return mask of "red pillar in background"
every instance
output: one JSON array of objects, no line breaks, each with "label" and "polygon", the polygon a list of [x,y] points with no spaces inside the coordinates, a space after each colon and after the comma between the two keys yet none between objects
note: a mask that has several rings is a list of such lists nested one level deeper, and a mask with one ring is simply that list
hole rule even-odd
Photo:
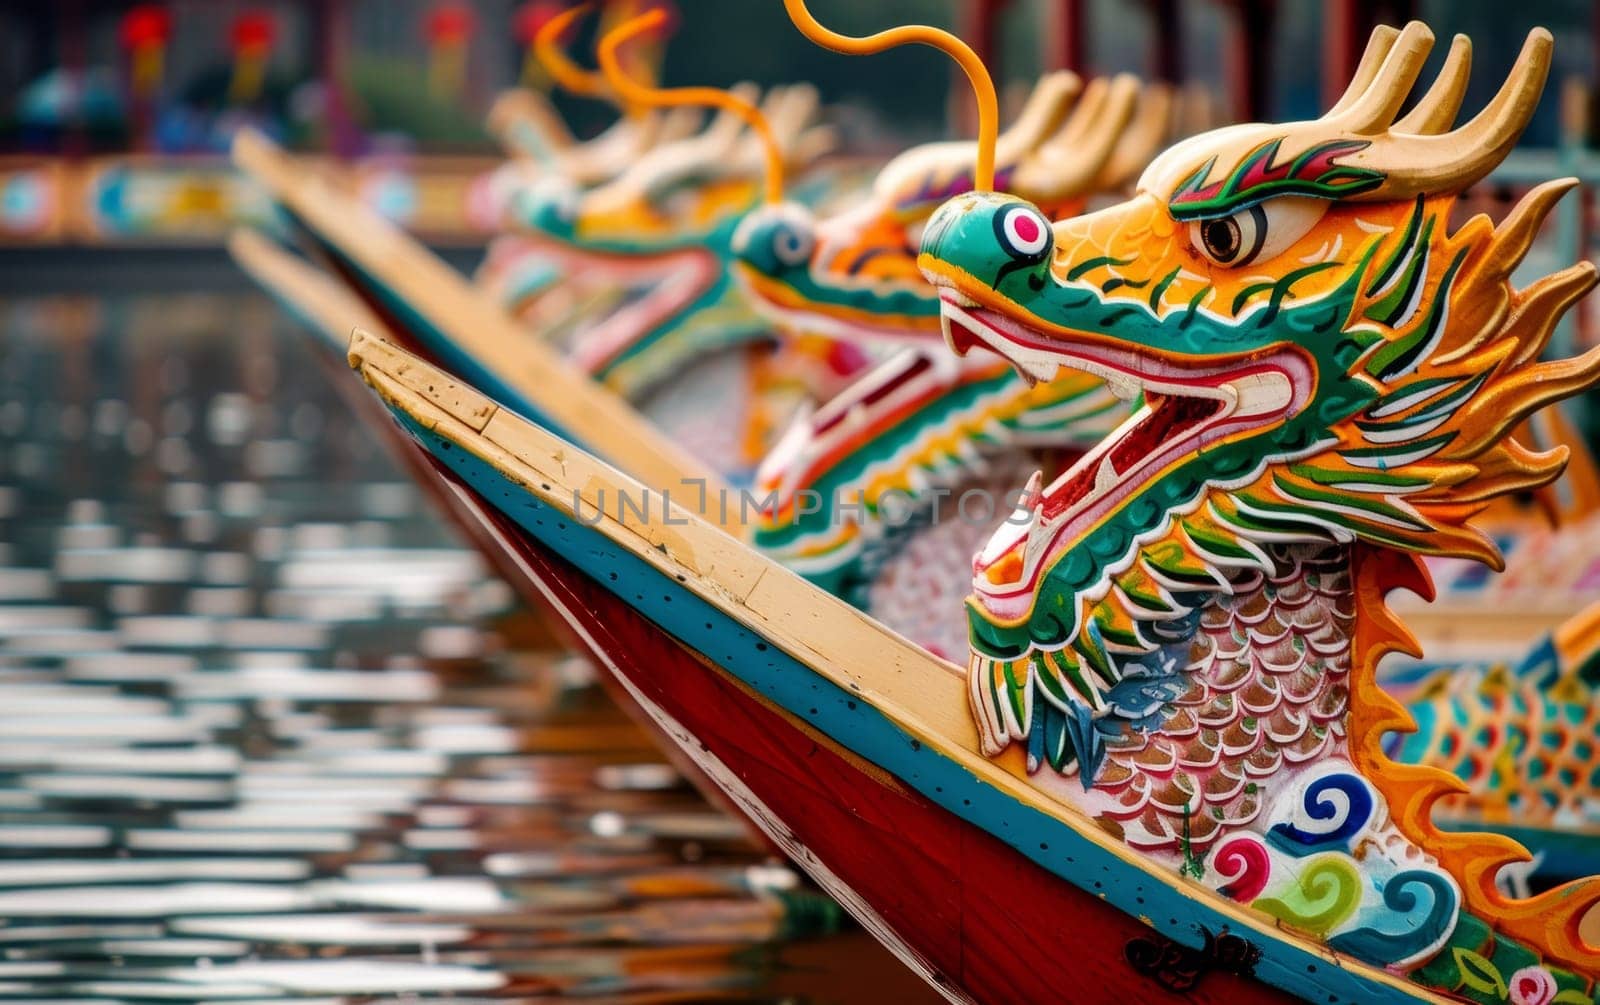
[{"label": "red pillar in background", "polygon": [[350,21],[351,13],[347,0],[305,0],[304,10],[311,25],[317,53],[317,74],[323,85],[325,128],[329,152],[338,157],[350,157],[359,152],[359,138],[350,118],[347,91],[346,59],[353,43]]},{"label": "red pillar in background", "polygon": [[1350,80],[1364,50],[1371,29],[1382,21],[1399,26],[1416,17],[1418,4],[1414,0],[1323,0],[1323,53],[1322,96],[1324,107],[1328,107],[1340,97]]},{"label": "red pillar in background", "polygon": [[1365,5],[1361,0],[1325,0],[1323,11],[1323,43],[1322,102],[1324,110],[1329,107],[1340,97],[1349,81],[1359,60],[1365,40],[1364,22],[1367,18],[1362,9]]},{"label": "red pillar in background", "polygon": [[1225,79],[1230,111],[1235,121],[1260,121],[1268,111],[1269,99],[1268,89],[1272,76],[1270,40],[1276,11],[1275,0],[1227,0],[1230,15],[1225,46]]},{"label": "red pillar in background", "polygon": [[1181,17],[1177,0],[1145,0],[1150,24],[1150,49],[1147,72],[1152,79],[1169,83],[1181,83],[1184,77],[1182,46]]},{"label": "red pillar in background", "polygon": [[1047,21],[1044,40],[1044,65],[1047,70],[1067,69],[1083,75],[1087,72],[1085,60],[1085,41],[1087,25],[1086,0],[1055,0],[1047,9]]}]

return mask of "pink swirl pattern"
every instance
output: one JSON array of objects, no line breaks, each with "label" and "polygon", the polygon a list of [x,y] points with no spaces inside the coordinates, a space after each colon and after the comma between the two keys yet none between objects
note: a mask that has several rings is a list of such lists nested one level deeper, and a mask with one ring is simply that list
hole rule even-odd
[{"label": "pink swirl pattern", "polygon": [[1271,860],[1265,845],[1253,836],[1240,835],[1228,839],[1218,847],[1212,858],[1211,868],[1226,881],[1218,891],[1239,902],[1249,903],[1256,899],[1265,888],[1271,873]]}]

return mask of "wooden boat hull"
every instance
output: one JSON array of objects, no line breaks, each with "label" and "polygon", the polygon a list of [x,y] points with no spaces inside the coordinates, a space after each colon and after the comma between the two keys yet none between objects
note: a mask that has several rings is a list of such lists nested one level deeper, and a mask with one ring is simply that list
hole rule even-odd
[{"label": "wooden boat hull", "polygon": [[[954,1001],[1095,999],[1261,1001],[1305,994],[1326,1002],[1432,1000],[1426,991],[1305,941],[1120,849],[1073,812],[1039,797],[972,751],[954,673],[894,637],[877,636],[869,646],[894,666],[872,665],[861,616],[769,563],[687,514],[663,514],[645,531],[589,517],[571,493],[627,483],[623,476],[495,407],[490,401],[374,340],[357,337],[351,358],[495,533],[500,547],[528,569],[526,576],[665,733],[756,822],[885,943]],[[937,695],[934,722],[902,704],[908,686]],[[863,640],[859,649],[841,648],[840,638]]]},{"label": "wooden boat hull", "polygon": [[[952,814],[774,704],[654,623],[569,561],[565,561],[441,467],[436,472],[474,502],[483,523],[526,573],[515,581],[533,585],[642,711],[759,827],[896,954],[951,1000],[1009,1002],[1071,1000],[1071,987],[1101,989],[1123,1001],[1253,1002],[1290,1000],[1290,996],[1250,978],[1247,964],[1230,971],[1230,953],[1247,953],[1242,941],[1223,932],[1207,933],[1199,951],[1178,946],[1085,890],[1062,881],[996,838]],[[1000,891],[1030,891],[1021,899]]]}]

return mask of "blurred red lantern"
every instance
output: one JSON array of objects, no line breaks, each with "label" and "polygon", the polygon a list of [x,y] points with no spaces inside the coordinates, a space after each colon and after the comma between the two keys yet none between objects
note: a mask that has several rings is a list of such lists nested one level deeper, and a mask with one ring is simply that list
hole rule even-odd
[{"label": "blurred red lantern", "polygon": [[264,11],[245,11],[236,17],[231,27],[231,44],[236,55],[248,51],[271,51],[276,38],[276,22],[272,13]]},{"label": "blurred red lantern", "polygon": [[425,31],[429,44],[435,46],[464,44],[471,36],[476,26],[476,15],[469,4],[455,2],[436,4],[428,13],[425,19]]},{"label": "blurred red lantern", "polygon": [[429,80],[431,90],[438,95],[454,98],[459,96],[464,87],[466,72],[466,56],[470,39],[476,25],[476,15],[469,4],[457,2],[438,3],[428,11],[424,21],[424,30],[430,53]]},{"label": "blurred red lantern", "polygon": [[550,19],[560,13],[566,5],[556,0],[532,0],[518,7],[513,17],[513,34],[517,41],[524,46],[531,46],[535,41],[538,33]]},{"label": "blurred red lantern", "polygon": [[164,51],[171,32],[171,19],[166,7],[155,4],[145,4],[130,8],[123,16],[119,26],[119,39],[131,56],[130,86],[136,100],[146,100],[154,94],[159,87],[163,71]]},{"label": "blurred red lantern", "polygon": [[256,100],[263,86],[267,66],[276,36],[276,21],[271,13],[263,11],[244,11],[236,17],[231,28],[230,39],[235,61],[229,92],[230,100],[240,104]]},{"label": "blurred red lantern", "polygon": [[170,37],[171,23],[170,14],[163,5],[145,4],[130,8],[123,16],[120,25],[119,37],[124,47],[133,50],[154,46],[164,46]]}]

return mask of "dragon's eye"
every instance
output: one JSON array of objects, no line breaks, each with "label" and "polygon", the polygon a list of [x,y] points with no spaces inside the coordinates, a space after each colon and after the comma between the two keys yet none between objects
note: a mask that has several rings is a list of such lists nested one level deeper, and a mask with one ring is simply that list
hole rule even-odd
[{"label": "dragon's eye", "polygon": [[1023,205],[1015,205],[1005,209],[995,219],[995,230],[1002,248],[1012,257],[1027,261],[1040,261],[1045,257],[1051,245],[1053,236],[1049,221],[1039,212],[1031,207]]},{"label": "dragon's eye", "polygon": [[787,266],[795,267],[805,264],[810,258],[815,243],[809,227],[798,227],[786,222],[775,229],[773,237],[773,252],[779,262]]},{"label": "dragon's eye", "polygon": [[1218,266],[1239,267],[1260,259],[1273,257],[1303,237],[1322,216],[1329,204],[1324,200],[1295,197],[1281,197],[1252,206],[1228,216],[1196,220],[1189,224],[1191,244],[1205,257]]},{"label": "dragon's eye", "polygon": [[1196,249],[1215,264],[1226,266],[1244,265],[1256,258],[1267,233],[1267,222],[1263,208],[1259,204],[1229,216],[1197,220],[1190,224],[1191,239]]}]

